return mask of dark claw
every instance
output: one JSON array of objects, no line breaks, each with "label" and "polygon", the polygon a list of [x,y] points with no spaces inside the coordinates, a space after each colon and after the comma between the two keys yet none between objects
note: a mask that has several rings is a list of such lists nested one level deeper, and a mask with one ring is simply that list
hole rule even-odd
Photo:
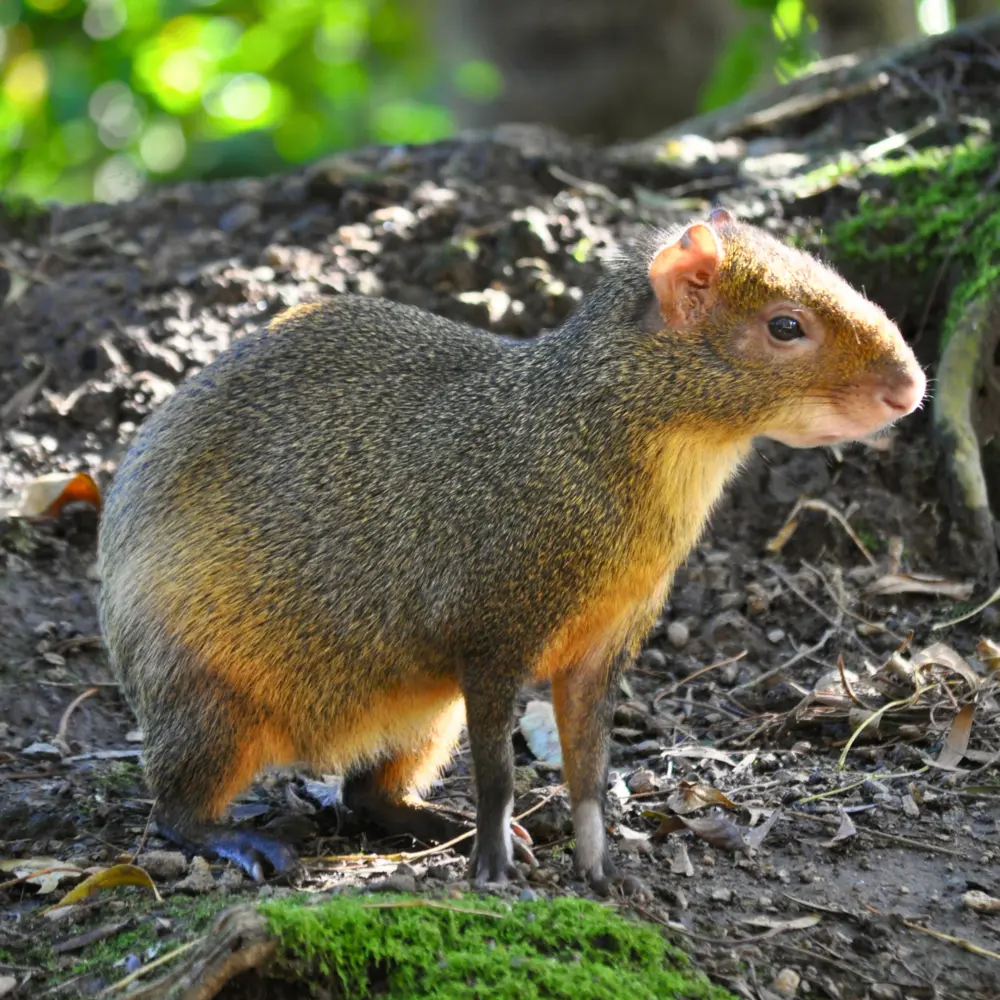
[{"label": "dark claw", "polygon": [[161,821],[157,826],[157,832],[175,843],[188,853],[207,855],[214,858],[228,860],[235,864],[255,882],[260,883],[264,881],[264,861],[268,864],[275,875],[289,875],[297,869],[299,862],[295,851],[287,844],[252,830],[214,828],[199,830],[196,834],[186,835]]}]

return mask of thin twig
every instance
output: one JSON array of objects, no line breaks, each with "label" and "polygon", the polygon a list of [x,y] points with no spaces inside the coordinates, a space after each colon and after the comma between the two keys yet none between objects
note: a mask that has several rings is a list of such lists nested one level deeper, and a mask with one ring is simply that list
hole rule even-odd
[{"label": "thin twig", "polygon": [[199,937],[157,958],[151,962],[141,967],[115,983],[109,986],[99,994],[99,997],[105,997],[123,989],[152,970],[167,963],[187,951],[205,941],[207,937]]},{"label": "thin twig", "polygon": [[61,717],[56,736],[59,741],[65,743],[66,735],[70,718],[73,712],[82,702],[99,692],[99,687],[92,686],[87,690],[78,695],[68,706]]}]

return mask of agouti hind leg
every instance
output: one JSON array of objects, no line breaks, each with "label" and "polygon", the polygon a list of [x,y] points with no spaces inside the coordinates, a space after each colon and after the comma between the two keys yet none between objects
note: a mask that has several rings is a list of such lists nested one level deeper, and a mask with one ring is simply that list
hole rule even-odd
[{"label": "agouti hind leg", "polygon": [[429,786],[449,760],[462,728],[463,716],[462,703],[456,700],[441,711],[431,723],[416,746],[398,752],[374,767],[351,775],[345,783],[343,795],[345,805],[389,833],[411,835],[424,842],[442,842],[452,839],[466,829],[453,818],[420,799],[419,792]]},{"label": "agouti hind leg", "polygon": [[265,862],[277,874],[289,874],[299,863],[292,847],[255,831],[227,827],[216,823],[233,797],[246,788],[265,767],[293,762],[294,754],[289,738],[261,713],[235,695],[225,696],[215,687],[209,698],[194,685],[177,685],[172,694],[175,710],[167,721],[148,719],[145,735],[146,778],[156,797],[157,831],[189,852],[232,861],[257,882],[263,881]]}]

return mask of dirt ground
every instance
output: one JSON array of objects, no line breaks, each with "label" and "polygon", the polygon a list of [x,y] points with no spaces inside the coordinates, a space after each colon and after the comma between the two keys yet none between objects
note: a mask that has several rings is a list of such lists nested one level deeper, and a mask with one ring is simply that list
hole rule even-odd
[{"label": "dirt ground", "polygon": [[[984,595],[948,588],[977,576],[947,534],[925,413],[916,415],[881,449],[798,452],[768,444],[742,474],[677,582],[661,620],[620,696],[613,753],[612,837],[618,861],[652,890],[651,899],[621,904],[655,920],[721,984],[746,997],[988,998],[1000,996],[1000,915],[973,909],[970,890],[1000,897],[1000,784],[995,686],[975,652],[982,639],[1000,640],[1000,612],[989,608],[952,628],[932,630]],[[295,303],[346,291],[392,297],[506,333],[527,336],[566,318],[600,269],[600,255],[633,233],[641,218],[663,225],[685,219],[694,205],[674,199],[640,212],[628,197],[637,178],[529,131],[518,138],[447,142],[416,151],[372,150],[340,158],[325,169],[273,179],[169,189],[114,208],[80,207],[10,223],[0,256],[15,280],[0,314],[0,403],[7,402],[0,442],[0,499],[12,499],[31,478],[53,471],[87,471],[105,484],[136,425],[185,378],[242,333]],[[95,511],[78,505],[47,524],[0,519],[0,858],[51,858],[86,868],[122,860],[142,839],[151,803],[142,782],[135,725],[96,642]],[[127,925],[131,896],[99,898],[73,920],[50,922],[40,912],[74,882],[46,894],[23,882],[0,888],[0,973],[24,996],[90,996],[189,935],[183,919],[157,924],[157,944],[97,972],[85,963],[97,940],[76,937],[87,930]],[[384,854],[426,847],[355,827],[312,778],[295,775],[267,778],[239,801],[236,817],[293,839],[306,858],[364,851]],[[303,885],[318,890],[387,879],[397,888],[462,888],[464,861],[450,850],[418,861],[311,862]],[[572,875],[566,795],[558,794],[522,822],[533,835],[539,864],[528,893],[589,893]],[[283,890],[251,887],[234,869],[193,867],[175,855],[156,855],[148,865],[163,893],[250,895]],[[939,667],[914,703],[887,709],[837,763],[854,726],[876,707],[914,694],[913,655],[940,641],[961,663],[956,674]],[[538,761],[518,729],[518,812],[549,796],[560,775]],[[463,750],[433,797],[470,809],[469,761]],[[776,552],[768,548],[801,496],[829,505],[800,511],[797,528]],[[942,577],[924,594],[882,592],[909,572]],[[959,706],[977,704],[964,756],[939,756],[962,739]],[[687,181],[667,168],[641,178],[647,188],[669,189]],[[656,837],[662,821],[646,811],[682,815],[692,826]],[[840,658],[853,679],[849,694],[836,675]],[[752,218],[766,209],[748,202],[734,207]],[[131,921],[164,921],[154,907]],[[64,717],[74,698],[96,690]],[[153,836],[146,849],[170,848]]]}]

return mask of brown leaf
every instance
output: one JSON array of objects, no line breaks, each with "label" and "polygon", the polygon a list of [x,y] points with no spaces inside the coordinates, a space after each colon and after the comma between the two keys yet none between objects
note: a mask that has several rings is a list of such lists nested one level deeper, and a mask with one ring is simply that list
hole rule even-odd
[{"label": "brown leaf", "polygon": [[857,832],[856,828],[848,813],[841,812],[840,824],[837,831],[831,839],[822,844],[826,847],[831,847],[852,837],[856,836]]},{"label": "brown leaf", "polygon": [[976,585],[972,582],[961,582],[930,574],[908,573],[885,574],[866,587],[867,594],[875,596],[885,596],[908,593],[933,595],[960,601],[969,599],[974,591]]},{"label": "brown leaf", "polygon": [[914,668],[919,668],[931,665],[944,666],[964,679],[972,691],[976,691],[980,686],[981,680],[978,674],[966,660],[952,648],[945,643],[939,641],[914,654],[911,658],[911,663]]},{"label": "brown leaf", "polygon": [[667,805],[676,814],[681,815],[693,812],[710,805],[718,805],[731,809],[737,809],[736,805],[721,792],[711,787],[695,782],[682,781],[674,793],[668,798]]},{"label": "brown leaf", "polygon": [[975,711],[974,704],[966,704],[953,718],[948,734],[936,762],[938,766],[949,769],[954,768],[960,763],[968,747]]},{"label": "brown leaf", "polygon": [[86,473],[81,472],[76,474],[56,473],[44,475],[29,482],[23,488],[13,513],[17,516],[26,518],[55,519],[64,507],[70,502],[85,502],[100,510],[101,506],[100,490],[94,480]]},{"label": "brown leaf", "polygon": [[748,847],[752,850],[758,850],[762,845],[766,837],[774,826],[781,814],[780,810],[776,808],[767,818],[764,822],[757,826],[750,829],[745,835],[745,840]]},{"label": "brown leaf", "polygon": [[976,650],[977,656],[986,667],[988,672],[992,672],[1000,670],[1000,644],[992,640],[983,638],[977,645]]},{"label": "brown leaf", "polygon": [[745,851],[745,844],[742,833],[739,827],[722,814],[708,817],[676,817],[690,830],[697,836],[714,847],[731,852]]}]

